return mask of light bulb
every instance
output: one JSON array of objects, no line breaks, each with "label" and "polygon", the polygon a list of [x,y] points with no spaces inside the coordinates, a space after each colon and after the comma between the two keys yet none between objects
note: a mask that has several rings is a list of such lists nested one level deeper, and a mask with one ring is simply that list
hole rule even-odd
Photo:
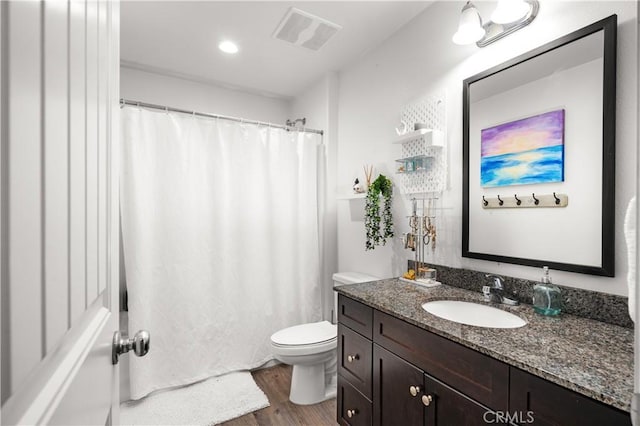
[{"label": "light bulb", "polygon": [[218,48],[222,51],[226,53],[233,54],[237,53],[239,49],[237,45],[231,41],[227,40],[226,40],[219,43]]},{"label": "light bulb", "polygon": [[476,42],[482,38],[485,34],[485,30],[482,26],[481,18],[477,10],[471,2],[467,2],[465,6],[463,7],[460,18],[459,25],[457,32],[453,35],[452,40],[455,44],[462,45],[471,44]]},{"label": "light bulb", "polygon": [[527,15],[530,10],[530,6],[522,0],[499,0],[496,8],[490,17],[492,21],[499,24],[506,24],[518,21]]}]

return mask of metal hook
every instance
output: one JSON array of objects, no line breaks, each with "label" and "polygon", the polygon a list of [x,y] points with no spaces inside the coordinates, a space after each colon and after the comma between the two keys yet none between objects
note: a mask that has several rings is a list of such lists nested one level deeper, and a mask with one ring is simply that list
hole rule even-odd
[{"label": "metal hook", "polygon": [[561,199],[557,197],[555,192],[554,191],[553,196],[555,200],[555,204],[558,205],[559,205],[561,200],[559,200]]},{"label": "metal hook", "polygon": [[501,206],[505,203],[504,202],[500,197],[500,195],[497,195],[498,201],[499,201],[499,205]]},{"label": "metal hook", "polygon": [[521,205],[521,201],[522,200],[518,199],[517,194],[514,194],[514,198],[516,199],[516,203],[518,206]]},{"label": "metal hook", "polygon": [[483,203],[485,207],[488,206],[489,203],[485,198],[484,194],[482,197],[483,201]]},{"label": "metal hook", "polygon": [[532,193],[532,197],[534,201],[535,206],[536,205],[539,205],[539,198],[538,200],[535,196],[535,193]]}]

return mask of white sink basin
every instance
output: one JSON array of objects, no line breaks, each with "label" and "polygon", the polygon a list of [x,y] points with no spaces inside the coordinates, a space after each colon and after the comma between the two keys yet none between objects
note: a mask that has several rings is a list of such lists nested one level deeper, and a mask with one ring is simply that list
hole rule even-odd
[{"label": "white sink basin", "polygon": [[517,328],[525,325],[527,322],[518,316],[502,310],[489,306],[470,302],[446,300],[441,300],[424,303],[422,307],[424,310],[438,317],[459,323],[481,327],[492,328]]}]

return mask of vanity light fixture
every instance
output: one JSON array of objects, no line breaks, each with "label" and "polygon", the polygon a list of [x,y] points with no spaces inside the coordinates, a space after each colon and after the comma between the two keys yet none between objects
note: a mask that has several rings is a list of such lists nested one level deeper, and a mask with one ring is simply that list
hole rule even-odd
[{"label": "vanity light fixture", "polygon": [[537,15],[539,8],[539,4],[538,0],[499,0],[498,4],[489,21],[483,24],[481,16],[473,4],[468,0],[462,10],[458,30],[454,35],[452,39],[454,43],[461,45],[475,43],[479,47],[484,47],[491,43],[500,39],[524,27],[533,21]]},{"label": "vanity light fixture", "polygon": [[219,49],[224,52],[230,54],[234,54],[238,52],[239,50],[237,45],[233,42],[228,40],[223,40],[225,41],[220,42],[218,46]]}]

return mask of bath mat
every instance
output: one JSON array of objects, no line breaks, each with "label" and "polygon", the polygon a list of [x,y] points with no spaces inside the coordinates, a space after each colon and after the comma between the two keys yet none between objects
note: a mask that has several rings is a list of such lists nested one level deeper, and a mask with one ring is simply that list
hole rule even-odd
[{"label": "bath mat", "polygon": [[212,378],[187,386],[155,393],[139,401],[121,403],[120,424],[125,426],[144,425],[214,425],[243,415],[270,405],[265,394],[257,385],[249,372],[241,371]]}]

